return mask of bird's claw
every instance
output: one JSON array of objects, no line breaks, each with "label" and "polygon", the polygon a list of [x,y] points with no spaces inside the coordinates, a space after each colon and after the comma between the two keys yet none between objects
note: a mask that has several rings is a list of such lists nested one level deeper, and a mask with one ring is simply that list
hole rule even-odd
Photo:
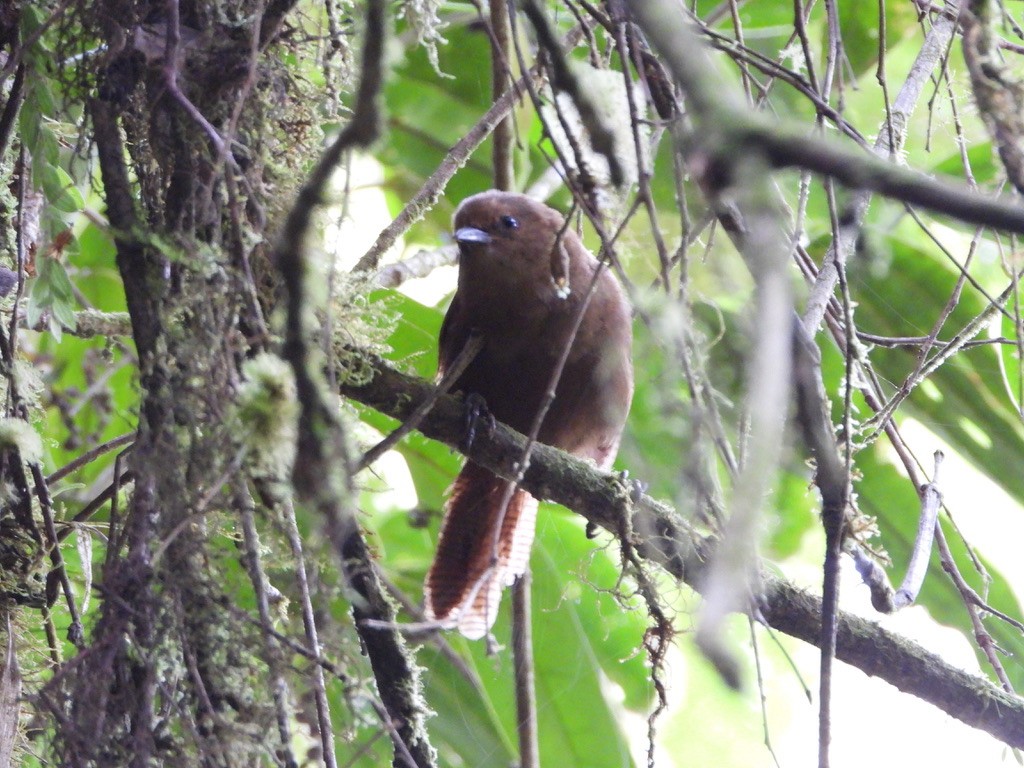
[{"label": "bird's claw", "polygon": [[639,480],[630,478],[628,470],[623,470],[617,474],[617,478],[625,487],[633,504],[638,504],[646,493],[649,488],[649,483]]},{"label": "bird's claw", "polygon": [[468,453],[471,449],[476,437],[478,429],[482,427],[484,434],[490,434],[495,428],[496,420],[489,410],[485,400],[480,394],[470,393],[465,396],[464,403],[465,408],[464,417],[464,433],[461,447],[464,453]]}]

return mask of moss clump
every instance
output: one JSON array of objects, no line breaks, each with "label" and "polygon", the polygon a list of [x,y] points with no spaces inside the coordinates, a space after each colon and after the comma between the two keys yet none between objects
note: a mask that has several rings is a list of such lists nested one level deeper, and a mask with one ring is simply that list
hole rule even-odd
[{"label": "moss clump", "polygon": [[294,377],[290,365],[275,355],[263,353],[247,361],[242,368],[244,380],[236,395],[237,414],[243,428],[241,439],[258,474],[280,479],[288,478],[294,460],[298,409]]},{"label": "moss clump", "polygon": [[17,450],[24,461],[30,464],[38,464],[42,461],[43,453],[43,447],[41,437],[32,426],[22,419],[6,417],[0,419],[0,449],[11,450]]}]

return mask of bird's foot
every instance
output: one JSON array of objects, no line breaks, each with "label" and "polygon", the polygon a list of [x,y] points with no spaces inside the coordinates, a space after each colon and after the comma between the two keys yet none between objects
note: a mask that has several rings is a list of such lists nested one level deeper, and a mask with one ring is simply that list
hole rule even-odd
[{"label": "bird's foot", "polygon": [[[628,495],[631,503],[635,505],[639,503],[649,487],[647,483],[637,480],[631,479],[627,470],[613,473],[614,482],[618,482]],[[588,539],[593,539],[598,535],[599,526],[595,523],[589,520],[586,525],[585,534]]]},{"label": "bird's foot", "polygon": [[465,410],[464,415],[464,430],[461,448],[464,453],[468,453],[471,449],[479,429],[482,429],[484,434],[490,434],[495,428],[496,420],[489,410],[485,400],[480,394],[470,393],[465,396],[464,403]]},{"label": "bird's foot", "polygon": [[633,504],[638,504],[649,488],[649,483],[636,479],[631,479],[628,470],[623,470],[617,473],[617,478],[627,490],[630,498]]}]

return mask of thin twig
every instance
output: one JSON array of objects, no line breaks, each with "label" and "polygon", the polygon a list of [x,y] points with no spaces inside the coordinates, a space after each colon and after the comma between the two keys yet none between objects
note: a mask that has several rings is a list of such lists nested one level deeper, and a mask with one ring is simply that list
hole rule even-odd
[{"label": "thin twig", "polygon": [[[457,170],[462,167],[470,156],[512,109],[522,90],[540,76],[538,68],[534,67],[506,91],[451,150],[436,171],[429,177],[396,217],[378,236],[374,244],[361,258],[354,268],[355,272],[368,271],[376,269],[382,256],[412,224],[434,205]],[[583,34],[578,27],[566,36],[564,46],[573,46]]]},{"label": "thin twig", "polygon": [[[840,585],[840,562],[843,541],[846,537],[846,520],[853,455],[852,440],[852,410],[854,355],[848,354],[844,356],[842,447],[842,494],[832,503],[825,503],[827,497],[823,494],[822,519],[825,532],[826,548],[823,569],[822,603],[823,607],[820,663],[818,768],[830,768],[832,676],[836,637],[836,613],[838,609]],[[853,306],[846,277],[846,266],[845,262],[836,264],[842,301],[844,340],[844,348],[852,350],[854,334]],[[825,187],[834,242],[838,251],[844,247],[836,203],[834,185],[831,179],[826,179]],[[827,401],[822,401],[820,408],[827,414]],[[820,368],[815,368],[815,376],[821,378]]]},{"label": "thin twig", "polygon": [[[117,468],[118,463],[115,459],[115,479],[69,521],[60,521],[61,529],[58,533],[58,541],[64,541],[76,528],[77,524],[86,522],[105,504],[109,501],[115,500],[117,492],[122,484],[132,479],[131,471],[118,472]],[[113,535],[116,516],[116,510],[113,510],[110,526],[108,530],[108,551],[117,537]]]},{"label": "thin twig", "polygon": [[24,95],[23,90],[25,75],[25,67],[23,63],[18,65],[13,83],[7,97],[2,114],[0,114],[0,157],[5,157],[13,131],[13,130]]},{"label": "thin twig", "polygon": [[107,441],[78,456],[67,464],[52,473],[46,477],[47,484],[52,484],[64,478],[108,452],[132,443],[137,434],[133,431]]},{"label": "thin twig", "polygon": [[164,84],[170,94],[207,135],[215,149],[217,157],[222,157],[232,165],[235,161],[228,150],[227,142],[181,89],[178,83],[178,67],[183,59],[178,50],[181,41],[179,15],[179,0],[166,0],[165,7],[166,17],[165,38],[165,48],[163,66]]},{"label": "thin twig", "polygon": [[[491,69],[492,101],[497,103],[505,92],[507,85],[515,83],[510,63],[511,43],[511,30],[508,5],[502,0],[489,0],[489,29],[491,36]],[[512,191],[515,178],[513,158],[514,138],[514,113],[510,111],[494,128],[492,143],[492,161],[494,181],[494,188],[503,191]]]},{"label": "thin twig", "polygon": [[[520,768],[540,768],[536,694],[534,683],[535,666],[532,642],[531,579],[528,556],[523,572],[512,586],[512,658],[515,678],[516,728],[518,739]],[[512,29],[509,4],[504,0],[490,0],[490,14],[492,30],[492,97],[496,102],[501,96],[504,82],[511,81]],[[495,129],[492,155],[494,188],[510,192],[514,178],[511,112]],[[507,493],[503,501],[495,531],[500,532],[512,493]],[[464,349],[456,360],[456,365],[465,353]],[[445,379],[453,373],[446,370]],[[483,337],[476,339],[482,345]]]},{"label": "thin twig", "polygon": [[[906,136],[906,127],[915,109],[926,82],[952,37],[956,26],[955,20],[942,15],[930,30],[900,91],[874,144],[873,151],[882,158],[897,157]],[[827,303],[839,279],[838,266],[845,263],[853,252],[871,199],[870,190],[858,191],[847,205],[840,230],[843,246],[841,251],[834,240],[822,261],[822,267],[808,300],[803,320],[805,328],[814,335],[821,323]]]},{"label": "thin twig", "polygon": [[[271,625],[270,605],[267,590],[269,582],[262,565],[259,537],[255,526],[255,507],[251,496],[248,492],[236,488],[235,497],[240,506],[244,548],[244,562],[256,599],[257,610],[262,624]],[[293,736],[291,726],[292,717],[289,706],[289,690],[282,671],[281,653],[272,637],[263,632],[264,648],[264,660],[270,672],[270,685],[275,707],[280,744],[277,748],[278,754],[289,768],[297,768],[298,763],[292,751]]]},{"label": "thin twig", "polygon": [[52,501],[41,467],[33,462],[32,471],[36,494],[40,502],[40,508],[50,549],[50,556],[54,571],[60,581],[71,621],[68,631],[68,640],[80,650],[84,647],[84,630],[77,607],[72,587],[67,572],[54,521]]},{"label": "thin twig", "polygon": [[537,718],[531,626],[530,572],[528,568],[516,581],[512,588],[512,640],[517,718],[516,727],[519,745],[519,768],[539,768],[540,762],[538,744]]},{"label": "thin twig", "polygon": [[937,484],[943,453],[937,450],[934,454],[934,467],[931,480],[921,490],[922,508],[913,550],[903,582],[895,597],[895,605],[898,609],[915,601],[925,578],[932,549],[931,545],[936,528],[936,523],[942,500]]},{"label": "thin twig", "polygon": [[607,160],[610,179],[614,186],[621,187],[626,179],[618,156],[614,132],[599,113],[592,94],[583,86],[556,39],[554,30],[538,0],[521,0],[522,7],[536,32],[539,45],[547,53],[551,72],[551,84],[556,92],[563,92],[570,97],[577,109],[580,120],[587,132],[591,148]]},{"label": "thin twig", "polygon": [[[25,143],[22,141],[19,152],[19,168],[17,184],[17,205],[19,225],[16,232],[16,289],[13,300],[13,305],[16,309],[20,304],[24,294],[28,245],[25,241],[26,233],[25,218],[27,209],[26,202],[31,171],[29,167],[30,159]],[[13,364],[18,352],[18,327],[17,312],[13,312],[9,324],[6,345],[10,350],[4,354],[11,366],[6,374],[9,381],[9,399],[14,404],[19,403],[18,387]]]},{"label": "thin twig", "polygon": [[[499,506],[499,512],[494,528],[491,552],[491,565],[481,576],[475,589],[480,589],[493,575],[493,571],[498,562],[498,555],[501,543],[500,539],[510,503],[529,467],[534,449],[540,444],[538,440],[540,431],[549,410],[556,397],[556,392],[575,340],[606,264],[603,260],[598,263],[590,282],[581,298],[564,344],[556,361],[543,396],[532,421],[526,444],[518,461],[518,470],[512,482],[506,485]],[[566,225],[570,221],[567,216]],[[467,604],[472,604],[472,598]]]},{"label": "thin twig", "polygon": [[429,250],[423,249],[406,259],[385,266],[377,273],[376,280],[377,284],[386,288],[396,288],[409,279],[425,277],[438,267],[454,265],[458,259],[458,246],[453,243]]},{"label": "thin twig", "polygon": [[849,448],[845,451],[847,463],[840,461],[839,450],[833,431],[820,366],[820,352],[807,331],[797,318],[793,320],[794,337],[793,378],[797,404],[797,419],[804,441],[815,461],[816,469],[814,480],[820,491],[822,502],[822,521],[826,538],[823,577],[821,626],[819,635],[820,659],[819,702],[819,763],[828,762],[828,747],[830,739],[830,711],[832,663],[836,649],[838,618],[838,577],[850,488]]},{"label": "thin twig", "polygon": [[1008,693],[1014,693],[1014,688],[999,658],[991,636],[984,626],[978,613],[977,606],[971,598],[973,592],[960,574],[941,528],[936,525],[935,538],[943,569],[950,577],[954,585],[960,593],[966,607],[968,615],[974,630],[975,640],[987,659],[1002,687]]},{"label": "thin twig", "polygon": [[438,398],[446,394],[472,362],[483,346],[483,335],[473,333],[469,336],[466,343],[453,362],[445,371],[432,396],[418,406],[411,417],[374,446],[365,452],[354,468],[357,472],[371,465],[409,433],[416,429],[421,421],[429,412]]},{"label": "thin twig", "polygon": [[[294,506],[289,497],[281,506],[283,525],[291,549],[302,612],[303,628],[308,649],[315,659],[319,659],[322,652],[319,640],[316,616],[312,603],[311,593],[302,543],[297,524]],[[337,768],[335,752],[333,728],[331,720],[329,699],[327,695],[322,665],[316,664],[313,669],[313,687],[318,729],[322,747],[325,768]]]},{"label": "thin twig", "polygon": [[762,661],[759,644],[757,638],[757,625],[752,617],[748,617],[748,627],[755,665],[764,740],[764,744],[777,768],[781,768],[772,744],[771,733],[768,720],[767,697],[762,667]]},{"label": "thin twig", "polygon": [[382,570],[378,570],[378,576],[390,595],[398,601],[404,611],[413,618],[413,622],[401,625],[403,631],[409,627],[430,627],[430,631],[426,638],[435,645],[441,654],[473,688],[479,696],[486,698],[487,694],[478,674],[452,646],[447,639],[445,633],[437,630],[441,628],[438,622],[426,620],[421,608],[408,595],[389,579]]},{"label": "thin twig", "polygon": [[618,1],[609,5],[614,15],[614,36],[617,52],[620,59],[624,81],[624,87],[630,114],[630,122],[637,167],[638,194],[644,205],[650,224],[650,230],[658,256],[661,269],[660,276],[662,287],[666,294],[671,293],[671,281],[669,273],[671,263],[660,227],[658,226],[657,209],[654,201],[650,182],[653,174],[649,164],[641,133],[641,110],[629,71],[629,50],[626,40],[627,17],[624,9]]},{"label": "thin twig", "polygon": [[[764,173],[772,159],[770,148],[754,145],[741,149],[718,144],[714,133],[729,135],[740,121],[758,122],[747,110],[739,90],[725,87],[704,47],[673,5],[655,0],[631,4],[636,19],[687,96],[694,127],[688,141],[694,155],[705,158],[706,171],[702,174],[703,186],[720,215],[733,223],[742,255],[756,283],[753,351],[746,361],[746,411],[751,420],[748,457],[737,475],[720,549],[711,570],[697,634],[697,643],[730,685],[739,686],[738,663],[722,639],[725,617],[750,597],[752,584],[756,579],[756,542],[761,510],[778,457],[778,445],[782,442],[790,383],[790,367],[778,365],[780,359],[790,359],[791,336],[789,326],[792,301],[786,266],[790,257],[790,241],[784,236],[772,189]],[[723,179],[729,179],[738,199],[735,205],[723,198]],[[682,130],[676,127],[675,138],[682,144]]]}]

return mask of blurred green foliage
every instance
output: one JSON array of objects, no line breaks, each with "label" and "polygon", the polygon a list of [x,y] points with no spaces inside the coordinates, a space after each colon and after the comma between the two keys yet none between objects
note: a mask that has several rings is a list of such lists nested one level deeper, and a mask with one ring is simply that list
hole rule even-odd
[{"label": "blurred green foliage", "polygon": [[[80,118],[66,113],[57,81],[41,75],[30,81],[18,126],[44,203],[36,272],[27,289],[29,322],[48,318],[50,332],[33,336],[26,352],[42,380],[35,422],[44,437],[47,471],[54,472],[90,448],[134,429],[139,394],[133,349],[128,339],[79,339],[66,334],[83,304],[109,313],[126,309],[110,236],[90,211],[102,207],[93,179],[70,152]],[[620,584],[618,552],[604,540],[588,541],[578,518],[544,505],[533,559],[536,680],[542,762],[551,766],[631,766],[643,748],[637,730],[655,700],[642,642],[649,620],[628,579]],[[691,512],[694,462],[707,461],[716,480],[728,489],[727,474],[692,421],[692,402],[676,354],[682,323],[701,341],[701,354],[731,442],[742,436],[743,358],[748,348],[751,280],[723,232],[707,227],[687,250],[687,313],[646,291],[658,272],[648,227],[638,218],[624,230],[620,257],[638,303],[655,314],[657,323],[636,322],[636,395],[619,465],[648,484],[650,492]],[[467,2],[442,3],[442,16],[453,20],[438,51],[438,71],[400,23],[386,89],[387,133],[375,150],[390,210],[397,213],[490,105],[489,45]],[[896,418],[918,420],[1013,497],[1017,516],[1024,505],[1024,427],[1020,414],[1021,362],[1018,345],[962,350],[909,393]],[[892,203],[875,200],[849,281],[860,331],[885,336],[928,335],[958,283],[958,267]],[[431,734],[446,766],[507,766],[517,752],[511,662],[507,649],[490,658],[481,644],[450,637],[464,667],[428,643],[417,653],[425,675]],[[461,462],[448,448],[413,434],[396,449],[408,474],[366,479],[360,502],[382,572],[415,601],[430,561],[445,493]],[[677,717],[728,725],[727,731],[702,727],[667,733],[663,743],[695,763],[738,764],[761,737],[749,701],[724,690],[696,657],[683,634],[679,663],[688,682]],[[918,495],[890,459],[861,395],[853,395],[859,509],[878,520],[878,546],[889,553],[897,581],[917,526]],[[783,570],[818,540],[817,500],[799,443],[784,447],[763,549]],[[875,76],[879,37],[877,5],[844,3],[839,9],[851,90],[846,118],[865,135],[874,135],[886,112]],[[446,303],[428,307],[395,290],[371,294],[368,312],[390,313],[398,319],[388,342],[392,363],[429,379],[436,370],[436,341]],[[453,178],[439,204],[407,233],[408,243],[442,243],[456,202],[490,186],[489,140]],[[379,723],[346,685],[330,687],[348,766],[381,766],[388,749],[355,750],[378,736]],[[742,4],[739,17],[750,47],[775,59],[792,40],[792,2],[772,1]],[[61,517],[74,516],[110,483],[115,452],[88,463],[52,488]],[[517,106],[517,172],[523,189],[547,170],[550,148],[531,106]],[[683,231],[667,133],[656,151],[652,194],[666,237],[673,242]],[[991,561],[984,581],[972,568],[966,545],[944,520],[956,561],[971,582],[1000,611],[1021,616],[1016,592]],[[108,504],[75,536],[92,538],[94,546],[65,547],[65,559],[81,599],[89,592],[91,568],[103,562]],[[905,71],[922,38],[912,9],[889,2],[886,9],[888,71]],[[920,601],[938,621],[974,635],[957,593],[934,558]],[[319,568],[324,613],[345,626],[347,605],[319,535],[319,523],[300,514],[299,525]],[[908,156],[927,172],[963,178],[962,156],[950,138],[938,135],[930,151],[912,140]],[[917,363],[914,348],[872,348],[865,343],[876,372],[895,392]],[[971,274],[994,296],[1009,280],[992,233],[983,233]],[[813,257],[822,258],[832,224],[821,185],[813,185],[804,223]],[[986,625],[1007,655],[1007,671],[1017,688],[1024,686],[1024,638],[1009,625],[989,618]],[[945,341],[987,309],[987,300],[969,284],[937,337]],[[766,110],[809,120],[815,113],[804,97],[781,82],[765,94]],[[822,341],[825,374],[837,424],[841,419],[844,361],[832,342]],[[980,140],[965,151],[976,180],[987,184],[999,176],[990,145]],[[930,220],[946,248],[961,262],[973,233],[951,221]],[[238,585],[239,607],[252,605],[240,564],[224,557],[225,583]],[[377,412],[353,406],[371,438],[396,426]],[[682,634],[693,624],[689,590],[678,588],[676,626]],[[286,545],[267,543],[270,569],[284,581],[289,559]],[[822,57],[827,38],[820,8],[809,21],[814,55]],[[387,501],[380,489],[408,484],[416,500],[410,509]],[[700,194],[687,184],[688,225],[699,219]],[[800,201],[796,174],[779,175],[790,204]],[[999,334],[1014,335],[1013,301],[999,319]],[[343,646],[340,630],[328,635],[355,668],[359,650]],[[223,552],[235,546],[233,522],[221,519]],[[24,33],[36,30],[42,19],[27,5]],[[930,120],[923,108],[914,119],[911,137]],[[732,744],[733,724],[742,721],[750,732]],[[505,606],[495,634],[509,636]],[[31,55],[50,55],[44,34]],[[714,27],[726,34],[732,27],[727,13]],[[698,14],[720,6],[710,1],[697,3]],[[977,121],[967,124],[969,136],[982,135]],[[86,622],[94,620],[98,600],[92,599]]]}]

